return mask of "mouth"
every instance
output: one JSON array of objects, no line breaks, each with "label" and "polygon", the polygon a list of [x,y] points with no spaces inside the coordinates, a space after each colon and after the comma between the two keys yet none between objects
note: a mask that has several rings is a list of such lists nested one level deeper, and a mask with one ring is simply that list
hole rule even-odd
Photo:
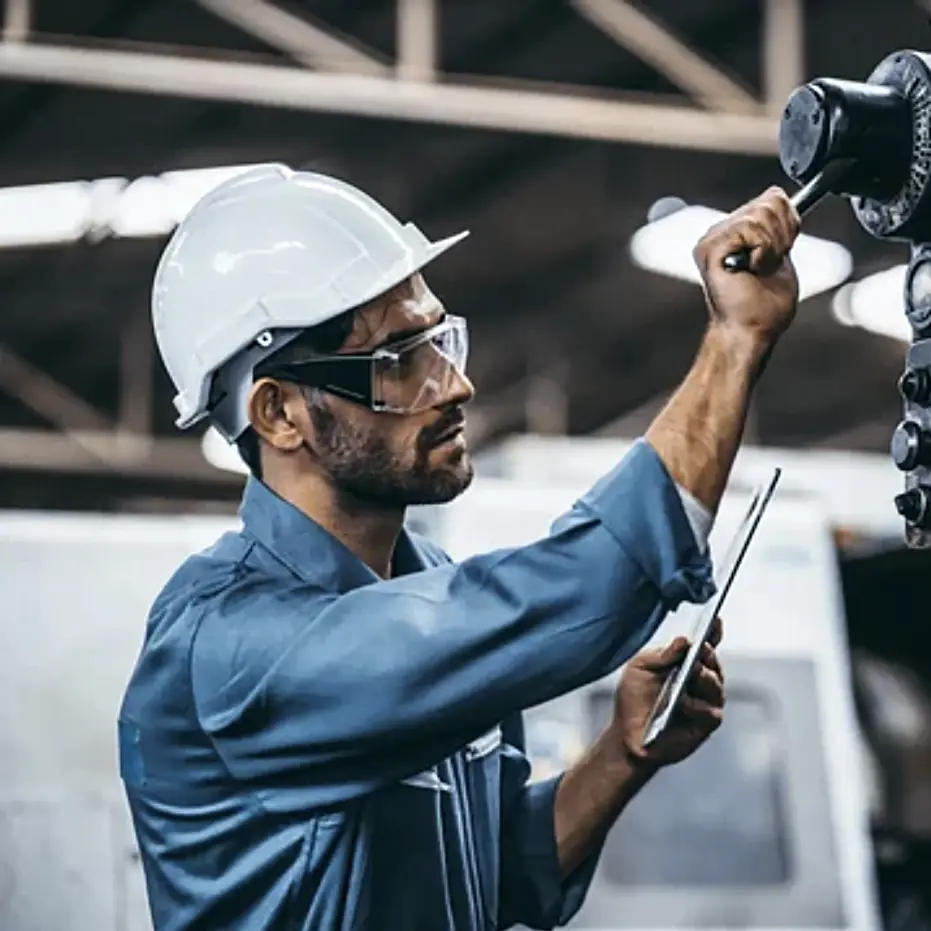
[{"label": "mouth", "polygon": [[434,439],[432,445],[436,447],[457,441],[464,434],[464,420],[445,430]]}]

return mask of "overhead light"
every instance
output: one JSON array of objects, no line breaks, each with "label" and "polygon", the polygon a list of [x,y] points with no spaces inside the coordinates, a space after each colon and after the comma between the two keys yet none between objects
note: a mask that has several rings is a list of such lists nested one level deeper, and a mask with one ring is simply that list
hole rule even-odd
[{"label": "overhead light", "polygon": [[[15,187],[0,189],[0,246],[9,247],[74,242],[81,238],[88,227],[89,195],[85,184],[69,183]],[[111,197],[116,196],[123,180],[106,179],[99,182],[98,197],[105,192]]]},{"label": "overhead light", "polygon": [[170,172],[133,179],[115,177],[92,180],[0,188],[0,247],[47,245],[75,242],[85,237],[96,239],[111,237],[147,237],[168,235],[201,198],[223,182],[248,170],[252,166],[242,165]]},{"label": "overhead light", "polygon": [[246,171],[250,165],[169,172],[158,176],[141,177],[130,182],[110,204],[110,217],[104,219],[111,232],[119,237],[140,237],[166,235],[189,213],[200,199],[222,183]]},{"label": "overhead light", "polygon": [[[728,214],[705,206],[688,205],[638,229],[630,241],[630,255],[635,264],[650,271],[693,283],[700,283],[701,279],[692,254],[694,247],[711,226],[723,219]],[[791,257],[798,273],[801,300],[831,289],[845,282],[853,270],[852,254],[842,244],[801,233],[792,249]]]},{"label": "overhead light", "polygon": [[229,444],[215,428],[211,427],[203,435],[201,442],[201,450],[206,461],[212,466],[220,470],[249,476],[249,469],[240,456],[236,444]]},{"label": "overhead light", "polygon": [[880,335],[910,343],[912,336],[911,328],[905,315],[904,294],[907,265],[899,265],[844,286],[837,292],[832,302],[832,313],[842,325],[859,327]]}]

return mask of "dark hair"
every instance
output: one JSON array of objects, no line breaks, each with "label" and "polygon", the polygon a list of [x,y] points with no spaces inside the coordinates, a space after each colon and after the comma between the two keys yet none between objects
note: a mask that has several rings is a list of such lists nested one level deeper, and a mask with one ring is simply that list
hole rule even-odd
[{"label": "dark hair", "polygon": [[[263,363],[273,361],[278,364],[287,363],[297,358],[305,357],[309,352],[318,353],[333,353],[342,347],[352,330],[354,318],[354,311],[350,310],[318,325],[307,329],[296,338],[268,357]],[[259,437],[251,427],[247,427],[236,443],[240,455],[254,477],[258,479],[262,478],[260,447]]]}]

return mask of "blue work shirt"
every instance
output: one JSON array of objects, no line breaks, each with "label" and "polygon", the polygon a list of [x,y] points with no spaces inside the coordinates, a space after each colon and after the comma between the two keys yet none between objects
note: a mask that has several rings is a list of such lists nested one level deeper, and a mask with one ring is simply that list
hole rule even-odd
[{"label": "blue work shirt", "polygon": [[622,463],[555,524],[550,535],[532,545],[480,555],[457,564],[426,540],[405,531],[398,542],[393,579],[382,582],[341,543],[258,481],[249,480],[241,510],[243,528],[185,562],[156,600],[119,717],[120,760],[157,931],[351,931],[482,931],[516,924],[547,929],[567,922],[583,902],[600,851],[567,878],[561,876],[552,821],[557,779],[530,784],[519,712],[609,674],[645,643],[667,611],[685,599],[701,601],[713,591],[707,556],[697,547],[674,484],[651,447],[640,441]]}]

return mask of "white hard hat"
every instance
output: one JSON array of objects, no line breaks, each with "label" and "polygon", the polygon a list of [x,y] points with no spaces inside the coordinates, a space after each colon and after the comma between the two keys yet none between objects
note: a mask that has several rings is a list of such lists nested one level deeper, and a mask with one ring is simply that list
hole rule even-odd
[{"label": "white hard hat", "polygon": [[403,224],[386,209],[359,189],[331,177],[272,164],[252,168],[215,188],[200,201],[174,231],[158,265],[152,291],[152,312],[156,343],[176,390],[177,426],[184,430],[208,416],[229,441],[235,440],[248,425],[245,404],[255,365],[305,330],[362,305],[395,287],[462,239],[467,232],[433,243],[412,223]]}]

